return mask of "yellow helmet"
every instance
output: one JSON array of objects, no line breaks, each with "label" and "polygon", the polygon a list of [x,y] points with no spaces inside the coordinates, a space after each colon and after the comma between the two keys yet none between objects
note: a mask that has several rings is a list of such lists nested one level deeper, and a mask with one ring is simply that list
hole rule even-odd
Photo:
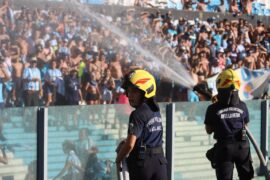
[{"label": "yellow helmet", "polygon": [[231,88],[233,91],[234,89],[239,90],[240,88],[240,79],[236,72],[232,69],[230,68],[225,70],[219,74],[216,81],[216,85],[217,89],[224,89]]},{"label": "yellow helmet", "polygon": [[145,92],[144,96],[146,97],[144,98],[150,98],[155,96],[156,94],[156,84],[155,79],[152,74],[144,70],[134,70],[126,76],[122,86],[125,90],[129,86],[133,86]]}]

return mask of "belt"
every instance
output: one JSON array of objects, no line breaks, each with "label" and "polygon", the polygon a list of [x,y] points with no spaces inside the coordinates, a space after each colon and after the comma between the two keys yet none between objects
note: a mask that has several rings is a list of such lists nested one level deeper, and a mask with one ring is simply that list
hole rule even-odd
[{"label": "belt", "polygon": [[147,154],[163,154],[163,148],[162,147],[148,148],[146,147],[145,151],[143,151]]},{"label": "belt", "polygon": [[128,158],[131,161],[136,161],[138,159],[145,159],[145,156],[159,155],[163,155],[164,154],[163,152],[163,148],[161,147],[150,148],[144,147],[139,147],[141,148],[137,147],[139,148],[134,149],[130,154]]},{"label": "belt", "polygon": [[218,138],[217,143],[229,143],[241,141],[233,137],[228,137],[223,139],[219,139]]},{"label": "belt", "polygon": [[226,142],[238,142],[242,141],[241,137],[237,136],[229,136],[231,137],[226,137],[217,139],[217,142],[221,142],[219,143]]}]

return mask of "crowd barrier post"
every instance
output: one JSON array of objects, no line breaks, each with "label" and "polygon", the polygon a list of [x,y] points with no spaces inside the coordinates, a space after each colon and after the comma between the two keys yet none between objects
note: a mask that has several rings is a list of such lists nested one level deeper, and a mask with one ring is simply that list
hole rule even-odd
[{"label": "crowd barrier post", "polygon": [[[260,138],[261,142],[261,150],[264,158],[266,162],[267,165],[268,163],[268,117],[269,101],[267,100],[265,100],[261,102],[261,134]],[[261,161],[260,166],[259,173],[257,174],[264,174],[265,168]]]},{"label": "crowd barrier post", "polygon": [[175,104],[173,103],[166,105],[166,158],[168,162],[167,165],[168,179],[173,180],[174,180],[174,141],[175,134],[174,127],[174,120]]},{"label": "crowd barrier post", "polygon": [[47,154],[48,147],[47,149],[48,141],[48,108],[43,107],[39,107],[37,111],[37,172],[36,176],[38,180],[46,180],[48,179],[47,172],[47,159],[48,152]]}]

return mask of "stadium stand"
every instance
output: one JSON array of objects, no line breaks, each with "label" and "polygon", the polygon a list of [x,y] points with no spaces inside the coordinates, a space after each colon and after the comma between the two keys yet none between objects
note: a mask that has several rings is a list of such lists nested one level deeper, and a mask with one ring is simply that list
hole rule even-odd
[{"label": "stadium stand", "polygon": [[0,179],[2,180],[6,180],[10,179],[15,180],[24,180],[27,172],[27,166],[24,164],[23,159],[19,158],[15,158],[13,152],[12,154],[11,152],[7,154],[8,160],[9,161],[7,165],[1,164],[0,165]]},{"label": "stadium stand", "polygon": [[[85,106],[83,111],[79,106],[70,108],[75,111],[65,111],[65,107],[56,108],[56,111],[49,111],[48,164],[48,174],[49,178],[54,177],[60,171],[64,164],[66,159],[62,150],[61,145],[67,139],[73,141],[77,139],[80,128],[86,128],[90,130],[90,137],[95,143],[99,151],[98,158],[103,161],[109,160],[114,162],[115,156],[115,148],[118,141],[126,136],[127,125],[125,125],[128,119],[126,116],[120,116],[116,110],[115,105],[102,105],[100,106]],[[214,179],[214,172],[211,168],[209,163],[204,156],[207,149],[211,147],[214,141],[205,134],[203,120],[206,107],[204,103],[200,103],[193,105],[184,103],[177,108],[175,119],[175,140],[175,177],[178,179],[191,180],[200,178],[205,179]],[[12,146],[14,153],[9,153],[8,155],[10,162],[8,165],[0,165],[0,174],[3,180],[7,176],[13,176],[17,179],[23,179],[27,171],[27,166],[33,162],[36,158],[36,135],[34,125],[27,121],[31,113],[21,114],[13,113],[9,111],[10,120],[4,123],[4,134],[7,139],[6,143]],[[250,128],[259,144],[260,142],[260,115],[259,103],[254,101],[249,103],[251,124]],[[270,15],[270,8],[264,5],[260,2],[253,2],[253,13],[260,15]],[[208,11],[214,12],[220,3],[220,0],[214,0],[208,6]],[[78,126],[69,126],[63,121],[71,121],[77,116]],[[173,8],[182,9],[181,4],[171,2],[167,5]],[[259,167],[259,162],[253,149],[252,155],[255,160],[255,166]],[[87,1],[88,3],[101,4],[105,2],[101,0],[99,1]],[[62,114],[67,114],[69,113],[75,116],[61,118]],[[162,108],[163,119],[165,122],[165,107],[164,104]],[[195,4],[192,9],[197,9]],[[228,10],[228,4],[226,6]]]}]

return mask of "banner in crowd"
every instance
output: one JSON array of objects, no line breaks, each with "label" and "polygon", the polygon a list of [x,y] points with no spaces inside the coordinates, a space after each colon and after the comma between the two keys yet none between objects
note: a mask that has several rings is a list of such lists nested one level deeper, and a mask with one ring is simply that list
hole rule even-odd
[{"label": "banner in crowd", "polygon": [[[236,72],[240,78],[241,86],[239,91],[239,95],[242,100],[249,100],[257,98],[261,98],[261,96],[269,90],[269,85],[270,69],[265,70],[253,70],[253,71],[246,68],[240,68],[236,70]],[[216,84],[216,80],[218,76],[219,75],[216,75],[212,77],[207,79],[207,83],[209,87],[213,90],[213,94],[216,95],[217,93]]]}]

